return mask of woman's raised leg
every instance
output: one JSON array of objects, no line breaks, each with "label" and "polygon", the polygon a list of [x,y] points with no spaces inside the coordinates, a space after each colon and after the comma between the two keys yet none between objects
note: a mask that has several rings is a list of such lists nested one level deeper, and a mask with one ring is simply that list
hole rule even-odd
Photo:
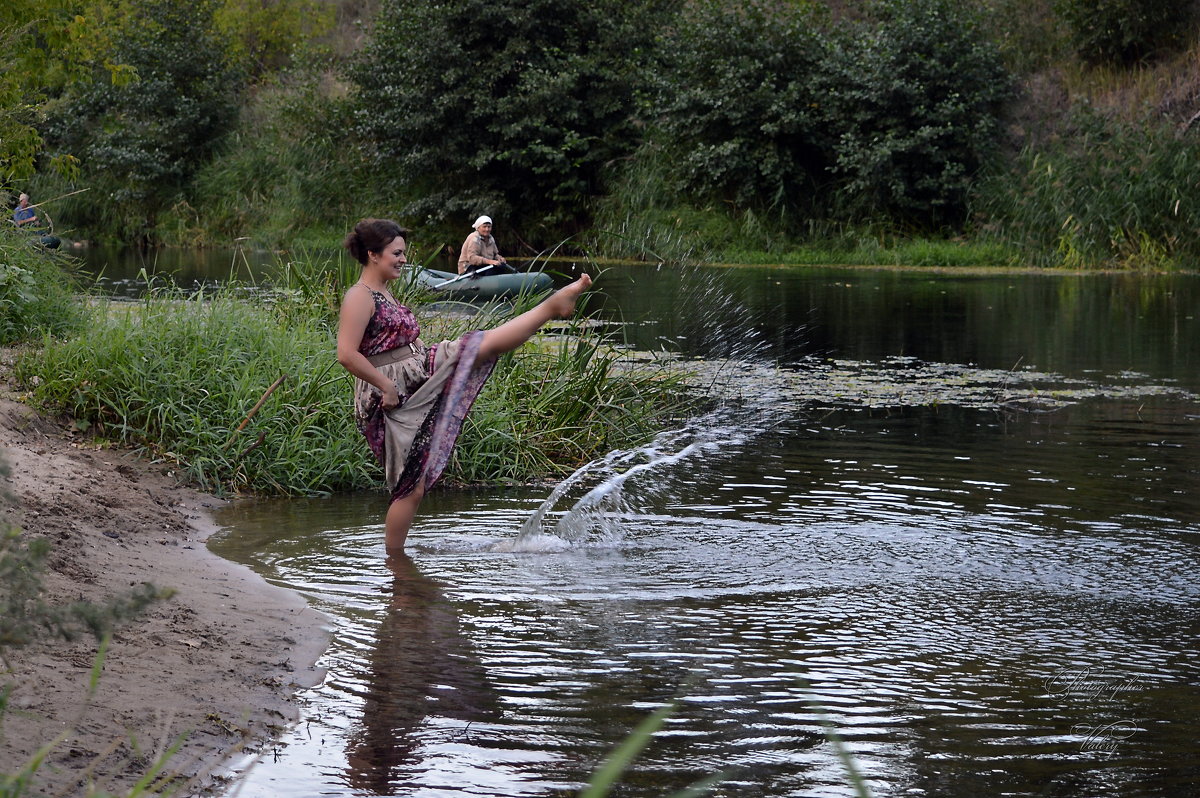
[{"label": "woman's raised leg", "polygon": [[590,276],[585,273],[572,283],[556,292],[532,309],[486,332],[476,362],[490,360],[515,349],[527,341],[545,324],[551,320],[568,317],[573,313],[579,297],[592,283]]}]

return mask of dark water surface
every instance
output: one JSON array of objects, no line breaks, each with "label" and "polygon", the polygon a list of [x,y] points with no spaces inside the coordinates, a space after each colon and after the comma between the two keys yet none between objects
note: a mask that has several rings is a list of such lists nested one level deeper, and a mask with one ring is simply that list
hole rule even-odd
[{"label": "dark water surface", "polygon": [[[304,693],[304,717],[229,793],[242,796],[541,796],[574,794],[608,752],[654,709],[675,701],[675,709],[633,766],[617,796],[663,796],[720,771],[719,796],[849,796],[855,794],[825,724],[833,724],[875,796],[1200,796],[1196,743],[1200,727],[1200,499],[1195,496],[1200,420],[1196,276],[1054,275],[951,276],[892,271],[743,269],[683,271],[643,266],[609,269],[595,307],[640,347],[736,361],[723,377],[751,408],[720,414],[640,459],[652,466],[619,483],[599,479],[591,495],[610,500],[598,523],[554,526],[574,497],[553,508],[537,535],[520,533],[551,490],[437,491],[426,500],[403,559],[384,560],[381,537],[382,494],[236,504],[218,519],[228,528],[211,548],[306,596],[335,625],[324,684]],[[1007,388],[1025,386],[1028,402],[968,404],[953,387],[984,370],[998,370]],[[907,401],[908,377],[932,372],[946,387],[933,400]],[[818,397],[809,377],[832,363],[853,376]],[[855,383],[884,373],[900,393],[872,394]]]}]

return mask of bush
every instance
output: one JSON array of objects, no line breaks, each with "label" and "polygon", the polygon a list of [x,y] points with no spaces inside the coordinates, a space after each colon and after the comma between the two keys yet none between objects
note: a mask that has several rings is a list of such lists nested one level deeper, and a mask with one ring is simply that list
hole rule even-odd
[{"label": "bush", "polygon": [[137,79],[113,83],[105,74],[73,91],[58,103],[47,131],[48,148],[71,153],[80,160],[80,181],[93,190],[86,195],[63,202],[62,210],[79,224],[123,244],[150,244],[159,214],[179,202],[196,168],[208,158],[234,118],[243,82],[230,66],[224,44],[214,29],[215,0],[180,3],[173,0],[131,0],[128,17],[113,33],[112,59],[136,71]]},{"label": "bush", "polygon": [[212,160],[200,167],[194,180],[192,207],[178,209],[166,219],[175,229],[160,225],[161,239],[175,245],[227,243],[241,236],[251,237],[262,245],[295,249],[298,235],[315,235],[326,231],[329,239],[336,242],[358,218],[385,214],[385,200],[372,195],[373,187],[354,147],[348,144],[344,130],[349,102],[329,83],[330,60],[315,57],[301,67],[278,74],[255,90],[234,129],[222,142]]},{"label": "bush", "polygon": [[924,229],[957,225],[965,219],[972,182],[995,145],[1003,103],[1012,94],[1012,84],[995,45],[987,38],[969,8],[953,0],[882,0],[875,23],[839,40],[827,66],[823,121],[833,142],[833,173],[839,178],[835,196],[844,216],[852,218],[889,217]]},{"label": "bush", "polygon": [[504,221],[501,227],[544,242],[576,229],[585,218],[586,205],[599,189],[599,173],[604,163],[630,153],[638,137],[630,99],[640,94],[644,77],[640,68],[648,50],[656,4],[631,4],[610,0],[582,3],[571,0],[471,0],[450,4],[427,0],[384,0],[372,36],[351,76],[359,92],[354,132],[367,144],[374,168],[390,190],[398,188],[412,199],[402,213],[422,226],[450,220],[455,231],[464,230],[474,215],[485,212]]},{"label": "bush", "polygon": [[815,192],[831,163],[831,130],[819,111],[827,96],[819,88],[819,76],[828,58],[828,41],[819,30],[819,20],[812,3],[779,4],[754,0],[733,5],[712,0],[687,5],[658,44],[666,65],[656,85],[656,99],[649,115],[656,130],[641,157],[671,164],[668,179],[675,193],[701,203],[709,201],[728,203],[737,208],[814,208]]},{"label": "bush", "polygon": [[78,329],[86,313],[73,294],[74,283],[66,269],[67,259],[39,247],[29,235],[0,225],[0,345],[8,345],[47,334],[60,335]]},{"label": "bush", "polygon": [[1187,37],[1194,19],[1193,3],[1174,0],[1057,0],[1055,9],[1068,25],[1078,55],[1086,62],[1093,64],[1130,64],[1152,56],[1160,50],[1179,46]]},{"label": "bush", "polygon": [[835,223],[887,223],[907,229],[938,230],[965,222],[972,183],[995,147],[1003,104],[1012,91],[999,51],[970,10],[951,0],[881,0],[868,19],[831,28],[811,5],[751,1],[730,5],[714,1],[688,5],[659,43],[665,60],[646,143],[612,178],[613,197],[602,204],[602,219],[626,238],[661,249],[669,242],[653,231],[667,220],[688,218],[687,208],[699,209],[709,232],[684,238],[688,247],[768,247],[772,237],[801,238]]}]

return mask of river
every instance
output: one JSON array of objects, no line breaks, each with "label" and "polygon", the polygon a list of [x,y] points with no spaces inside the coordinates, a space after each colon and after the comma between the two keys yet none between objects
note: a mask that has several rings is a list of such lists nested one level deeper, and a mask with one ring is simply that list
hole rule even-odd
[{"label": "river", "polygon": [[334,625],[323,684],[303,693],[303,719],[254,762],[240,763],[234,796],[548,796],[574,794],[604,758],[658,707],[671,710],[613,794],[657,798],[714,775],[716,796],[853,796],[858,776],[873,796],[1179,796],[1200,794],[1195,748],[1200,726],[1200,661],[1196,656],[1200,595],[1200,502],[1195,491],[1200,433],[1200,277],[1193,275],[940,273],[862,269],[696,268],[643,265],[605,268],[591,310],[639,349],[656,349],[695,363],[718,364],[713,391],[724,399],[712,414],[583,474],[558,497],[548,488],[437,491],[425,501],[404,557],[385,561],[380,534],[384,493],[233,504],[213,550],[305,595]]}]

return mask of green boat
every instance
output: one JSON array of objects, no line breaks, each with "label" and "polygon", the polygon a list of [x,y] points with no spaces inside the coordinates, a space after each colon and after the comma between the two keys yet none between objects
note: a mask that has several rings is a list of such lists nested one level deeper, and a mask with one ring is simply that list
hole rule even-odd
[{"label": "green boat", "polygon": [[485,300],[510,298],[522,294],[534,294],[551,290],[554,284],[550,276],[540,272],[523,272],[490,274],[484,271],[462,275],[425,268],[416,272],[414,279],[423,286],[439,294],[443,294],[458,300]]}]

